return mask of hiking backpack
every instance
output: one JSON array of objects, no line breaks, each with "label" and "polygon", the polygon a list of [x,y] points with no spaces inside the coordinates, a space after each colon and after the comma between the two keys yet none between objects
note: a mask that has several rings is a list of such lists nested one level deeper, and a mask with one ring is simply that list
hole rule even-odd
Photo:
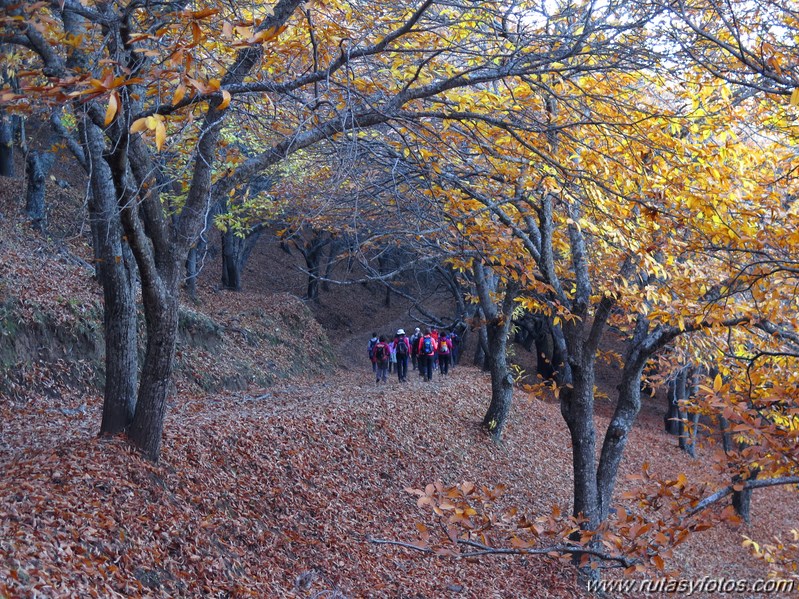
[{"label": "hiking backpack", "polygon": [[407,356],[408,351],[408,347],[407,343],[404,338],[400,338],[397,342],[396,351],[396,355],[399,357],[403,357]]},{"label": "hiking backpack", "polygon": [[450,352],[449,344],[444,340],[441,340],[439,346],[439,353],[442,354],[449,354]]},{"label": "hiking backpack", "polygon": [[387,347],[384,343],[380,343],[376,346],[375,355],[377,362],[383,362],[387,360],[386,351]]},{"label": "hiking backpack", "polygon": [[433,351],[433,341],[431,337],[428,336],[423,338],[423,346],[422,353],[429,356]]}]

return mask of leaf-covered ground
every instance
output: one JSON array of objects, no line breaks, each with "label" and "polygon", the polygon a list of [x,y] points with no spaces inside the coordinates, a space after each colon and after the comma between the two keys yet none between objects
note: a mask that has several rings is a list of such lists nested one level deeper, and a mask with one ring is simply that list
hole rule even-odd
[{"label": "leaf-covered ground", "polygon": [[[441,480],[449,484],[466,480],[509,487],[506,499],[532,514],[547,513],[553,504],[568,510],[570,450],[555,404],[526,396],[519,397],[504,445],[492,445],[477,428],[490,389],[484,375],[471,368],[458,368],[448,380],[425,384],[413,377],[408,384],[376,388],[365,364],[364,371],[308,381],[291,381],[265,390],[210,397],[182,395],[170,408],[162,461],[153,467],[130,452],[122,441],[97,440],[94,435],[101,407],[100,397],[42,398],[25,405],[3,403],[0,496],[0,582],[0,590],[10,596],[200,596],[309,597],[326,590],[348,597],[569,597],[581,595],[569,566],[541,558],[496,557],[473,561],[429,557],[408,550],[369,543],[370,538],[416,541],[415,520],[431,520],[405,489]],[[693,538],[670,567],[682,568],[686,576],[760,577],[765,571],[740,547],[739,530],[727,527]],[[633,471],[646,458],[657,468],[697,468],[676,452],[670,438],[642,429],[634,437],[626,470]],[[755,497],[754,524],[746,533],[761,536],[790,518],[778,495]],[[87,401],[88,409],[70,411]]]}]

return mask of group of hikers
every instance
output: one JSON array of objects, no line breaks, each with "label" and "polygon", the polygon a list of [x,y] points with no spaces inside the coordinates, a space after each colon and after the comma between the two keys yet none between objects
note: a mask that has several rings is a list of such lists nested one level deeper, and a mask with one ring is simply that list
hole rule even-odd
[{"label": "group of hikers", "polygon": [[410,361],[413,370],[417,370],[421,378],[426,382],[432,381],[433,372],[439,370],[441,377],[447,377],[451,368],[458,362],[460,339],[454,330],[449,332],[426,328],[423,333],[417,326],[412,336],[408,337],[402,328],[398,329],[393,339],[387,342],[387,336],[373,333],[368,345],[368,354],[377,383],[386,383],[388,375],[395,369],[400,383],[407,382],[408,362]]}]

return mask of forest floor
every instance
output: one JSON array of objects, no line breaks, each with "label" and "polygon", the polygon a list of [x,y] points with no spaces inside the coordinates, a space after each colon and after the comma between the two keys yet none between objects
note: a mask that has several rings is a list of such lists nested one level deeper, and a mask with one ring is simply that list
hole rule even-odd
[{"label": "forest floor", "polygon": [[[37,400],[3,409],[0,465],[0,596],[59,596],[404,597],[582,597],[570,565],[538,557],[487,557],[477,560],[430,557],[411,550],[370,543],[371,538],[418,543],[416,521],[432,524],[432,515],[407,490],[438,481],[507,487],[503,502],[533,516],[549,514],[553,506],[569,511],[571,450],[555,401],[518,393],[503,443],[492,444],[478,428],[491,388],[485,375],[472,367],[457,367],[448,379],[425,384],[413,373],[408,383],[376,386],[368,364],[361,369],[310,380],[285,381],[272,387],[210,397],[181,394],[170,407],[161,462],[152,466],[131,453],[122,441],[96,439],[101,398],[81,396]],[[764,540],[796,522],[795,503],[783,492],[772,490],[753,497],[753,525],[724,525],[691,537],[666,564],[684,577],[762,578],[766,569],[741,547],[741,534]],[[654,475],[686,472],[689,477],[705,475],[702,462],[678,453],[673,440],[659,431],[660,413],[647,407],[633,434],[619,484],[620,494],[638,484],[626,476],[637,473],[647,460]],[[617,579],[622,573],[611,571],[604,576]],[[607,418],[596,416],[601,429]]]},{"label": "forest floor", "polygon": [[[501,501],[532,517],[550,514],[553,507],[570,512],[572,449],[557,403],[549,391],[518,392],[502,444],[492,443],[478,427],[491,396],[488,375],[462,362],[449,377],[425,384],[412,373],[408,383],[376,386],[364,350],[371,331],[390,333],[398,327],[414,328],[414,313],[399,299],[386,308],[379,287],[336,287],[308,306],[326,331],[340,363],[323,374],[280,379],[272,386],[209,394],[180,379],[169,405],[161,460],[156,466],[142,460],[120,440],[97,439],[102,399],[94,389],[55,382],[50,393],[32,392],[0,398],[0,597],[152,596],[157,597],[473,597],[477,598],[584,597],[571,565],[544,557],[495,556],[476,559],[434,557],[396,546],[374,544],[371,539],[418,542],[417,522],[433,523],[432,514],[408,490],[439,481],[507,488]],[[743,534],[763,543],[799,525],[795,491],[770,488],[754,494],[751,525],[728,523],[690,537],[665,564],[682,578],[765,578],[767,569],[741,545]],[[259,307],[285,301],[277,292],[302,295],[304,275],[273,247],[264,245],[253,255],[243,293],[231,294],[217,290],[218,273],[211,264],[200,288],[201,310],[248,328],[247,315]],[[616,495],[636,488],[645,461],[653,475],[673,478],[682,471],[691,480],[714,480],[708,448],[701,447],[696,460],[677,450],[675,438],[663,433],[664,398],[646,399],[625,454]],[[89,281],[71,279],[82,271],[47,252],[47,264],[60,265],[56,274],[19,263],[40,244],[23,226],[3,230],[3,254],[14,257],[3,264],[4,294],[12,290],[11,280],[25,267],[44,278],[40,296],[51,294],[54,285],[66,296],[98,293]],[[605,364],[599,372],[596,422],[600,439],[608,422],[618,370]],[[197,369],[226,371],[233,367],[224,354],[208,356]],[[604,578],[621,578],[621,571],[610,570]]]}]

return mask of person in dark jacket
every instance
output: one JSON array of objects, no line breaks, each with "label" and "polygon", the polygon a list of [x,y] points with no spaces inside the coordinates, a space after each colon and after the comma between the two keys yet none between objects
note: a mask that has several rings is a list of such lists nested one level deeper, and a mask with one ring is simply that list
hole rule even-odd
[{"label": "person in dark jacket", "polygon": [[438,347],[436,342],[429,329],[425,329],[423,337],[419,340],[418,351],[418,358],[421,372],[425,382],[431,382]]},{"label": "person in dark jacket", "polygon": [[398,329],[396,338],[394,340],[394,354],[396,357],[396,361],[397,373],[399,382],[406,382],[407,372],[408,358],[411,353],[411,349],[409,341],[405,333],[404,329]]},{"label": "person in dark jacket", "polygon": [[421,333],[420,328],[417,327],[413,335],[410,339],[411,354],[411,358],[413,370],[416,370],[418,366],[417,364],[418,354],[418,343],[422,336]]},{"label": "person in dark jacket", "polygon": [[385,337],[386,336],[380,336],[378,341],[374,346],[372,358],[376,366],[376,383],[387,382],[387,375],[390,357],[390,349]]},{"label": "person in dark jacket", "polygon": [[373,373],[377,373],[377,367],[376,362],[374,358],[374,347],[379,341],[377,334],[373,332],[368,344],[367,350],[368,356],[372,364]]}]

